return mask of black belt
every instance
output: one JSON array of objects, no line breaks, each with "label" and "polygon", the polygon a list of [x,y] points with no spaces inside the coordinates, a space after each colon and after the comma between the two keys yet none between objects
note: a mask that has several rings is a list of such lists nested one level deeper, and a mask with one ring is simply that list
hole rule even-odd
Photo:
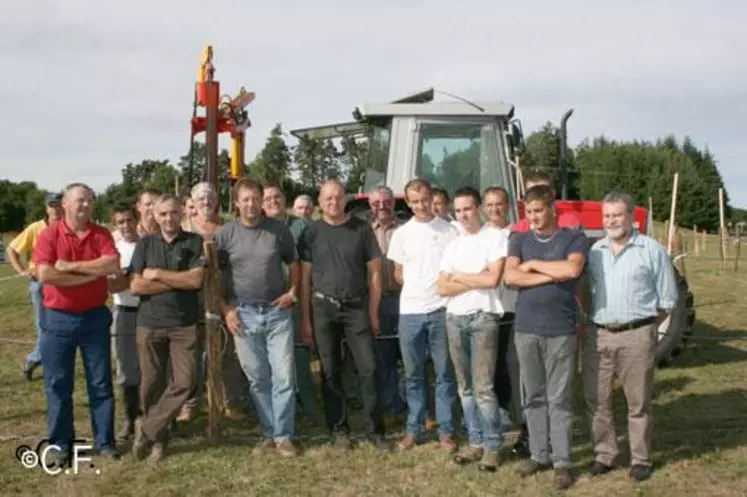
[{"label": "black belt", "polygon": [[320,292],[314,292],[314,296],[318,298],[329,302],[333,304],[339,308],[346,305],[357,306],[361,305],[366,302],[366,298],[344,299],[340,299],[333,297],[327,295]]},{"label": "black belt", "polygon": [[116,310],[124,312],[136,312],[138,311],[138,307],[133,306],[117,305],[116,306]]},{"label": "black belt", "polygon": [[611,332],[615,333],[635,329],[655,323],[658,317],[653,316],[651,317],[636,320],[626,323],[611,325],[613,324],[607,325],[592,323],[597,327],[605,330]]}]

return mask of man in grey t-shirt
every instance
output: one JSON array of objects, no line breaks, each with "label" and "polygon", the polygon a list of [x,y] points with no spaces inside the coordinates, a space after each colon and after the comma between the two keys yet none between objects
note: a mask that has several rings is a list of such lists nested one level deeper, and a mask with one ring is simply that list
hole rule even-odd
[{"label": "man in grey t-shirt", "polygon": [[[576,300],[576,285],[582,273],[589,248],[588,240],[582,231],[559,228],[553,209],[553,192],[549,186],[541,185],[528,190],[524,199],[527,218],[533,227],[531,231],[513,234],[510,239],[504,279],[507,285],[519,288],[516,306],[515,341],[525,398],[524,409],[529,435],[531,458],[521,471],[522,476],[529,476],[554,465],[556,488],[563,490],[572,484],[570,473],[570,448],[572,428],[572,384],[576,341],[575,332],[579,309]],[[552,464],[550,458],[550,445],[552,449]]]},{"label": "man in grey t-shirt", "polygon": [[[221,294],[220,304],[227,326],[233,335],[239,360],[250,383],[250,391],[260,422],[264,438],[254,451],[259,454],[275,449],[282,456],[292,457],[297,453],[292,441],[295,423],[295,384],[294,336],[291,309],[295,302],[300,279],[300,270],[294,239],[289,229],[282,223],[264,216],[262,212],[263,187],[256,182],[241,178],[234,187],[234,196],[239,213],[238,219],[221,227],[215,237],[225,277],[225,291]],[[287,288],[285,283],[283,264],[289,266],[290,280]]]}]

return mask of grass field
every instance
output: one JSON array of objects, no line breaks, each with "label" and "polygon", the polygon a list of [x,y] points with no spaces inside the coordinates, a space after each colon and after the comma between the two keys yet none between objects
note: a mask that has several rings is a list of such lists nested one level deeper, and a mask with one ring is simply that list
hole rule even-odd
[{"label": "grass field", "polygon": [[[137,496],[149,495],[174,496],[282,495],[286,497],[308,495],[360,496],[367,495],[520,495],[526,497],[555,495],[550,472],[522,481],[515,473],[519,463],[506,457],[498,473],[483,475],[474,468],[456,468],[430,444],[407,454],[383,454],[364,444],[351,454],[340,455],[317,436],[301,443],[305,452],[293,461],[271,456],[257,458],[250,455],[257,431],[256,422],[226,422],[224,441],[213,446],[204,439],[204,419],[180,431],[162,468],[152,470],[134,461],[128,453],[118,462],[94,461],[100,474],[86,467],[77,475],[50,476],[37,469],[25,469],[14,456],[17,446],[45,436],[45,402],[42,380],[27,382],[20,374],[21,363],[30,346],[12,341],[28,342],[33,339],[29,304],[24,280],[0,281],[0,360],[0,491],[1,495],[88,496],[106,495]],[[747,491],[747,338],[747,269],[736,275],[731,268],[724,271],[715,256],[716,239],[709,241],[709,259],[686,258],[687,275],[695,295],[698,319],[693,341],[672,366],[658,371],[655,392],[654,476],[647,482],[636,486],[627,478],[627,467],[595,480],[582,475],[592,456],[587,440],[587,431],[579,397],[576,404],[576,430],[574,449],[576,483],[566,494],[580,496],[743,496]],[[75,418],[78,436],[91,437],[82,367],[79,359],[75,396]],[[622,448],[626,447],[625,403],[617,391],[617,429]],[[0,278],[11,274],[9,267],[0,265]],[[360,432],[363,425],[354,417],[353,430]],[[620,463],[627,466],[627,450],[623,451]],[[320,435],[321,431],[304,429],[303,433]],[[399,433],[402,425],[390,428]]]}]

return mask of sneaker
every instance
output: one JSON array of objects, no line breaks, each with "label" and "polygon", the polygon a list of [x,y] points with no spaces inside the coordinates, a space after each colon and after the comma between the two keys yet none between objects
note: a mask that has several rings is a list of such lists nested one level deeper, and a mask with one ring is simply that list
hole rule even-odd
[{"label": "sneaker", "polygon": [[277,443],[276,442],[275,448],[278,454],[283,457],[295,457],[297,454],[297,448],[290,439],[284,439]]},{"label": "sneaker", "polygon": [[264,437],[258,445],[253,448],[252,453],[258,456],[264,455],[273,451],[276,447],[275,443],[270,437]]},{"label": "sneaker", "polygon": [[494,472],[497,468],[500,463],[500,459],[498,451],[484,450],[482,457],[478,464],[478,470],[483,471],[490,472]]},{"label": "sneaker", "polygon": [[460,465],[464,465],[476,462],[482,459],[484,450],[479,446],[475,446],[469,445],[461,449],[452,459],[454,463]]}]

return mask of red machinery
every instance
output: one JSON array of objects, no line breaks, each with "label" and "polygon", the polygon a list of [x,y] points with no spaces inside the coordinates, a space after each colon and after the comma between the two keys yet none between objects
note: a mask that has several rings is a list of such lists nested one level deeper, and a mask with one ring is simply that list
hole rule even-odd
[{"label": "red machinery", "polygon": [[[215,67],[213,63],[213,49],[209,44],[204,50],[195,91],[195,98],[191,123],[191,135],[192,141],[198,133],[205,132],[205,139],[207,155],[207,167],[205,181],[209,182],[219,191],[220,174],[218,160],[218,137],[220,133],[229,133],[232,139],[231,154],[231,163],[228,178],[233,181],[244,175],[245,130],[251,125],[248,114],[244,108],[254,100],[255,94],[242,87],[235,97],[225,96],[220,98],[220,83],[214,79]],[[197,116],[197,107],[205,107],[205,116]],[[188,182],[192,183],[190,163],[190,168]]]}]

